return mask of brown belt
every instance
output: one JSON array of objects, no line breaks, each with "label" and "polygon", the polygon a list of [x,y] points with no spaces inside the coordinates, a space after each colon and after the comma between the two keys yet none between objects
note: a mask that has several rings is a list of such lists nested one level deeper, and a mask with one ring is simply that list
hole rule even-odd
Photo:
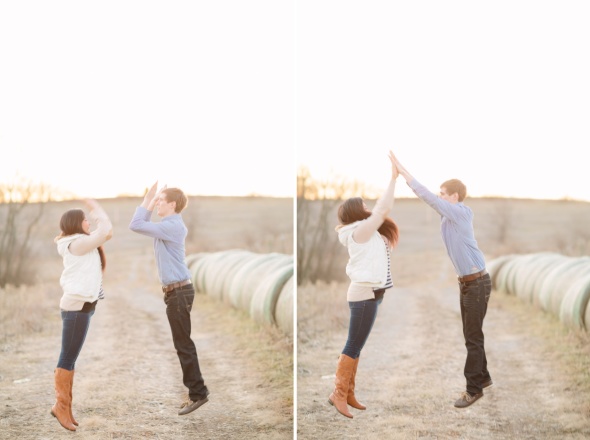
[{"label": "brown belt", "polygon": [[462,283],[463,283],[475,280],[480,278],[487,274],[488,273],[485,269],[477,273],[467,275],[462,277],[458,277],[458,281]]},{"label": "brown belt", "polygon": [[186,280],[182,281],[163,286],[162,285],[162,289],[163,293],[167,293],[177,288],[191,284],[191,280]]}]

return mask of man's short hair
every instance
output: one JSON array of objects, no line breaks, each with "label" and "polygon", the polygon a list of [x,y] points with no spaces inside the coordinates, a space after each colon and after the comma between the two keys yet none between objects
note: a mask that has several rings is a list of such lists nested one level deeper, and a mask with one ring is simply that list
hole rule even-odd
[{"label": "man's short hair", "polygon": [[464,200],[467,194],[467,189],[464,183],[457,179],[451,179],[446,181],[441,184],[441,188],[445,188],[448,194],[451,195],[458,192],[458,201],[461,202]]},{"label": "man's short hair", "polygon": [[167,202],[176,202],[175,211],[176,213],[180,213],[184,209],[185,209],[188,203],[188,199],[182,190],[175,188],[166,188],[161,192],[165,194]]}]

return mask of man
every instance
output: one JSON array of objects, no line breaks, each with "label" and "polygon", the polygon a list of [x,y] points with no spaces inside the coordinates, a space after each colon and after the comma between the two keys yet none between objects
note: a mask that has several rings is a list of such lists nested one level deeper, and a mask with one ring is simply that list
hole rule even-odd
[{"label": "man", "polygon": [[[185,241],[187,230],[180,213],[187,205],[188,199],[180,189],[164,187],[157,193],[157,181],[146,194],[142,203],[136,210],[129,227],[133,231],[154,238],[154,247],[156,262],[165,302],[167,307],[166,311],[172,334],[173,342],[179,358],[183,374],[183,383],[188,389],[188,399],[182,405],[178,415],[185,415],[195,410],[208,401],[209,391],[205,385],[200,369],[195,345],[190,336],[191,330],[191,322],[190,315],[195,293],[191,280],[191,275],[185,261]],[[157,213],[163,220],[154,224],[150,219],[155,206]]]},{"label": "man", "polygon": [[464,369],[466,388],[454,405],[458,408],[468,407],[483,396],[483,389],[489,387],[493,384],[487,368],[487,362],[484,345],[484,336],[482,328],[491,291],[491,279],[485,268],[485,259],[475,240],[473,225],[473,211],[462,203],[466,196],[466,187],[460,180],[454,179],[443,182],[440,188],[440,196],[435,195],[418,182],[401,164],[396,157],[395,163],[400,173],[417,196],[441,215],[441,235],[447,251],[458,276],[460,291],[460,305],[467,356]]}]

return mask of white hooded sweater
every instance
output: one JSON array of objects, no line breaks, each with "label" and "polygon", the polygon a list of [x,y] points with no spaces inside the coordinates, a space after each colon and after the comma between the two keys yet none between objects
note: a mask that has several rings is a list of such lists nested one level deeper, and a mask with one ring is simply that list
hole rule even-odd
[{"label": "white hooded sweater", "polygon": [[[393,205],[395,184],[395,180],[391,180],[387,190],[377,202],[369,218],[346,225],[340,225],[336,227],[340,243],[348,248],[349,260],[346,267],[346,272],[351,281],[347,294],[347,301],[359,301],[376,298],[372,289],[383,287],[387,284],[387,274],[391,273],[390,262],[390,255],[391,249],[386,240],[378,231],[385,217],[390,211]],[[366,242],[358,243],[353,236],[354,231],[360,227],[365,235],[370,232],[370,236]]]},{"label": "white hooded sweater", "polygon": [[63,295],[60,301],[60,308],[64,310],[81,310],[83,306],[84,302],[93,302],[97,300],[101,289],[102,277],[102,271],[99,253],[96,248],[85,254],[80,256],[72,254],[69,249],[70,243],[86,234],[75,234],[69,236],[63,237],[57,240],[57,246],[58,252],[63,258],[64,269],[60,279],[60,283],[63,290]]},{"label": "white hooded sweater", "polygon": [[379,232],[375,231],[367,243],[356,243],[353,237],[353,232],[363,220],[345,226],[339,229],[338,234],[339,241],[348,248],[349,260],[346,267],[346,272],[353,283],[359,284],[371,287],[380,287],[385,285],[387,277],[388,248]]},{"label": "white hooded sweater", "polygon": [[[102,245],[112,237],[112,225],[105,211],[97,205],[88,214],[89,220],[96,224],[96,229],[88,235],[82,233],[56,238],[57,249],[63,260],[64,269],[60,279],[60,283],[63,289],[63,294],[60,303],[60,309],[70,311],[80,311],[83,307],[85,302],[93,302],[99,299],[102,289],[102,267],[97,247]],[[71,253],[72,248],[76,254]]]}]

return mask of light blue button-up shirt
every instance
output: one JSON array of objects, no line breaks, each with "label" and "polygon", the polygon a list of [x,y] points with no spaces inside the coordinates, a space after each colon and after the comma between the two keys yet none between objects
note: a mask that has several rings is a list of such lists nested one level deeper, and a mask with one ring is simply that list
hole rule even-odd
[{"label": "light blue button-up shirt", "polygon": [[158,223],[151,222],[151,218],[152,212],[143,207],[138,206],[129,226],[132,231],[154,238],[154,249],[159,278],[162,285],[167,285],[192,278],[186,263],[185,254],[185,239],[188,232],[180,214],[175,214],[165,217]]},{"label": "light blue button-up shirt", "polygon": [[449,256],[458,276],[463,276],[479,272],[485,268],[485,259],[483,254],[478,247],[474,234],[473,225],[473,214],[472,210],[461,202],[454,204],[442,199],[430,191],[414,178],[408,185],[418,197],[438,212],[441,216],[441,235]]}]

